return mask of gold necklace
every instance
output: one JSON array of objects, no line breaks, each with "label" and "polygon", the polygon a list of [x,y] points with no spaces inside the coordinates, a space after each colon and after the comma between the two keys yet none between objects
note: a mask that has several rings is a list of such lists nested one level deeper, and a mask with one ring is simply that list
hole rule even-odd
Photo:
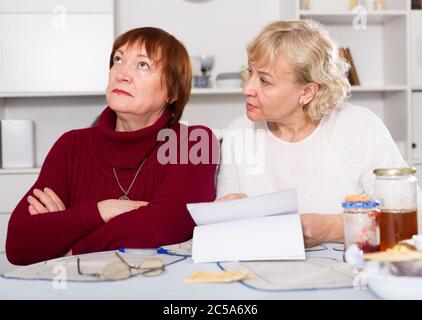
[{"label": "gold necklace", "polygon": [[130,192],[133,185],[142,167],[149,156],[157,146],[159,143],[159,141],[157,141],[157,142],[154,146],[146,155],[138,169],[127,190],[124,189],[121,184],[118,178],[115,167],[113,165],[113,172],[116,180],[119,187],[123,193],[123,194],[120,198],[119,196],[119,200],[130,200],[128,196],[129,192]]},{"label": "gold necklace", "polygon": [[127,190],[124,189],[121,184],[119,180],[114,166],[113,167],[113,172],[116,180],[121,190],[124,194],[123,196],[119,197],[119,200],[130,200],[128,196],[129,193],[143,165],[147,158],[148,157],[145,157],[138,169],[133,179]]},{"label": "gold necklace", "polygon": [[149,156],[153,151],[159,144],[160,141],[157,141],[155,145],[153,147],[146,155],[138,169],[127,190],[124,189],[121,184],[118,178],[115,167],[113,165],[113,172],[116,180],[119,187],[123,193],[123,194],[120,198],[119,196],[119,200],[130,200],[128,196],[129,192],[130,192],[133,185],[142,167]]}]

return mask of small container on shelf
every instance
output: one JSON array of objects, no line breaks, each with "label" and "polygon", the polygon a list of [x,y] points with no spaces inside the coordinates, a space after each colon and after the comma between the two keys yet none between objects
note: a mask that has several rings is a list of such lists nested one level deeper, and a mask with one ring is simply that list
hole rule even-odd
[{"label": "small container on shelf", "polygon": [[357,196],[355,197],[349,197],[345,199],[346,201],[342,203],[343,210],[344,235],[345,241],[344,245],[346,249],[353,244],[356,244],[363,253],[375,252],[379,250],[380,241],[379,218],[380,214],[378,208],[379,202],[365,196]]},{"label": "small container on shelf", "polygon": [[228,72],[226,73],[221,73],[216,76],[216,84],[218,88],[238,88],[242,87],[243,81],[240,72]]},{"label": "small container on shelf", "polygon": [[211,86],[210,80],[210,76],[208,75],[199,75],[193,77],[193,87],[196,88],[210,88]]},{"label": "small container on shelf", "polygon": [[374,0],[373,7],[374,10],[377,11],[381,10],[385,10],[385,4],[384,0]]}]

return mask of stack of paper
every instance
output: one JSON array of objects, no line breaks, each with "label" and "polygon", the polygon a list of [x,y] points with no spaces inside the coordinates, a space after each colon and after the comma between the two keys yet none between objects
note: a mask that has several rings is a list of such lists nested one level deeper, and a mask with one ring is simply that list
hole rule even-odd
[{"label": "stack of paper", "polygon": [[305,251],[301,225],[298,210],[296,189],[291,190],[231,201],[190,204],[186,205],[197,226],[194,230],[192,252],[192,259],[197,262],[241,261],[264,260],[305,260]]}]

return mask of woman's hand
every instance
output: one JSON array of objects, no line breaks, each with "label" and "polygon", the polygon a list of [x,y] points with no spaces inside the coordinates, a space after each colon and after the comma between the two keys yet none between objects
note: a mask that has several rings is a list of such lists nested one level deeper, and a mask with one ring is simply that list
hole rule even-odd
[{"label": "woman's hand", "polygon": [[63,211],[66,210],[65,206],[61,200],[53,190],[47,187],[43,189],[45,190],[35,189],[33,191],[34,196],[30,195],[27,199],[29,204],[28,209],[29,213],[32,215],[49,212]]},{"label": "woman's hand", "polygon": [[215,200],[217,202],[233,200],[245,198],[249,197],[244,193],[231,193]]},{"label": "woman's hand", "polygon": [[342,218],[340,214],[300,214],[301,221],[303,234],[305,243],[305,247],[311,247],[327,242],[344,242],[344,232]]},{"label": "woman's hand", "polygon": [[123,213],[137,209],[143,206],[147,206],[150,202],[140,201],[125,200],[107,199],[109,200],[104,200],[97,203],[97,206],[103,220],[107,223],[111,219]]}]

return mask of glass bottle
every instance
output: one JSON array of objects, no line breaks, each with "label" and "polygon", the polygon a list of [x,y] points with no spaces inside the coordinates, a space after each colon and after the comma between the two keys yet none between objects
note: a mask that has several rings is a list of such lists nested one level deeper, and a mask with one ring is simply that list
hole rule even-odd
[{"label": "glass bottle", "polygon": [[402,240],[411,239],[413,235],[417,234],[417,180],[415,176],[416,168],[407,167],[405,168],[393,168],[375,169],[374,172],[376,176],[374,188],[374,198],[380,202],[380,231],[381,237],[380,250],[382,251],[392,247]]}]

